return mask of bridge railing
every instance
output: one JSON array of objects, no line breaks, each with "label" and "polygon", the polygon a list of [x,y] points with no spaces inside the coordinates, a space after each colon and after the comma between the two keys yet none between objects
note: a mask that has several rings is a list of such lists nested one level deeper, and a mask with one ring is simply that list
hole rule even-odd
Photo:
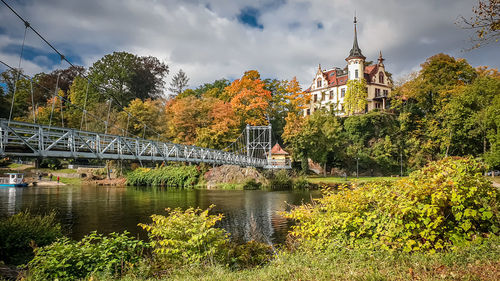
[{"label": "bridge railing", "polygon": [[267,160],[229,152],[194,146],[178,144],[107,134],[44,125],[0,119],[0,155],[20,156],[66,158],[115,159],[146,161],[174,161],[197,162],[220,164],[231,164],[245,166],[265,167]]}]

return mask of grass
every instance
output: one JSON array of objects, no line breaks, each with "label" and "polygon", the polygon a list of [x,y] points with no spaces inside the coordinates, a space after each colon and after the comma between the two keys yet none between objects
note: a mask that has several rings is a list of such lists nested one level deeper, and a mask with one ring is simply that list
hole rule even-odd
[{"label": "grass", "polygon": [[73,169],[60,169],[56,170],[47,168],[39,168],[41,169],[36,169],[43,172],[50,173],[63,173],[70,174],[77,173],[77,170]]},{"label": "grass", "polygon": [[[451,252],[431,254],[414,253],[416,254],[388,252],[379,250],[339,249],[326,253],[321,253],[310,251],[298,251],[294,253],[281,253],[271,262],[267,265],[251,269],[236,271],[231,270],[223,266],[190,266],[174,268],[170,271],[163,272],[164,275],[151,280],[255,280],[500,280],[500,241],[497,236],[483,244],[470,246]],[[129,281],[144,280],[146,270],[137,272],[121,279]],[[109,277],[97,277],[92,280],[117,280]]]},{"label": "grass", "polygon": [[488,177],[489,179],[496,183],[500,184],[500,176],[490,177],[492,176]]},{"label": "grass", "polygon": [[60,182],[61,182],[68,185],[80,185],[82,181],[81,178],[72,178],[60,177]]},{"label": "grass", "polygon": [[380,180],[387,181],[395,181],[401,178],[399,177],[358,177],[360,178],[352,177],[347,177],[347,181],[344,177],[321,177],[314,176],[306,178],[308,181],[314,184],[324,183],[327,184],[337,184],[348,183],[357,181],[358,182],[365,182],[382,181]]},{"label": "grass", "polygon": [[17,169],[26,165],[16,163],[12,163],[7,166],[7,167],[11,169]]}]

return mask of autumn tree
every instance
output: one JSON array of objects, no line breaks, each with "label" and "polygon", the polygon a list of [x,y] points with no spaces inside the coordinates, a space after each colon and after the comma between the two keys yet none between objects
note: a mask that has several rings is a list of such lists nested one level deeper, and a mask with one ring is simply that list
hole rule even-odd
[{"label": "autumn tree", "polygon": [[168,122],[168,128],[166,134],[167,137],[177,143],[191,144],[195,144],[198,136],[198,130],[207,126],[210,120],[209,116],[210,108],[209,104],[205,103],[193,96],[189,96],[184,98],[171,100],[168,102],[165,110]]},{"label": "autumn tree", "polygon": [[283,131],[282,137],[288,149],[291,153],[292,158],[296,161],[301,161],[303,171],[307,172],[308,166],[307,160],[308,158],[307,151],[308,143],[304,141],[301,137],[306,119],[300,115],[295,113],[291,113],[287,115],[286,120],[286,124]]},{"label": "autumn tree", "polygon": [[347,83],[347,89],[345,94],[344,103],[344,110],[347,115],[352,115],[350,114],[358,113],[364,111],[367,104],[367,100],[366,81],[365,79],[357,79],[353,80],[349,80]]},{"label": "autumn tree", "polygon": [[231,105],[235,111],[237,116],[241,119],[242,125],[246,124],[255,125],[266,125],[267,123],[266,113],[271,97],[270,91],[265,89],[265,83],[260,80],[260,75],[256,70],[246,71],[241,79],[234,80],[230,86],[226,87],[224,95],[229,98]]},{"label": "autumn tree", "polygon": [[129,103],[125,110],[119,113],[119,127],[125,131],[124,135],[129,135],[156,139],[160,138],[159,134],[166,128],[166,124],[164,109],[160,101],[149,99],[143,100],[136,98]]},{"label": "autumn tree", "polygon": [[309,102],[310,98],[310,94],[303,92],[295,76],[290,81],[286,80],[268,79],[264,80],[266,85],[265,89],[270,91],[272,97],[267,110],[267,115],[268,115],[274,132],[278,139],[278,142],[282,143],[281,135],[282,135],[286,120],[286,117],[290,114],[294,114],[299,115]]},{"label": "autumn tree", "polygon": [[294,114],[289,115],[285,129],[284,138],[286,144],[290,145],[294,153],[293,154],[295,159],[300,158],[305,169],[308,157],[313,161],[322,165],[326,174],[326,167],[329,157],[338,152],[342,146],[341,137],[342,126],[337,117],[329,112],[322,110],[317,110],[310,117],[306,118],[299,117]]},{"label": "autumn tree", "polygon": [[34,83],[35,101],[36,103],[40,103],[41,100],[45,100],[51,97],[54,93],[56,87],[64,92],[67,97],[71,85],[76,77],[84,75],[86,70],[83,66],[71,66],[65,69],[57,69],[49,73],[40,73],[35,75],[36,83]]},{"label": "autumn tree", "polygon": [[188,85],[188,83],[189,79],[185,73],[181,68],[178,73],[172,78],[169,89],[175,96],[178,95],[183,92],[183,91]]},{"label": "autumn tree", "polygon": [[475,5],[472,10],[474,14],[471,18],[460,17],[459,23],[464,28],[474,30],[476,37],[470,39],[474,44],[471,49],[478,48],[493,42],[498,42],[500,38],[500,0],[479,0],[476,7]]},{"label": "autumn tree", "polygon": [[214,98],[208,98],[202,101],[211,107],[208,116],[209,120],[207,127],[199,128],[197,131],[196,145],[217,149],[221,149],[225,147],[229,144],[235,141],[238,136],[241,132],[239,126],[240,126],[240,122],[233,109],[231,104]]}]

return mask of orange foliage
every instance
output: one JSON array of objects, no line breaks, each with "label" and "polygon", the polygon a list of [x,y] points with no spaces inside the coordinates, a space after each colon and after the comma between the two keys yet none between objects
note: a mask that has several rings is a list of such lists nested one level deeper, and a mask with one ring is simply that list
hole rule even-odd
[{"label": "orange foliage", "polygon": [[240,79],[235,80],[232,84],[225,88],[226,95],[230,98],[230,103],[236,113],[241,119],[242,122],[252,125],[266,125],[267,122],[265,114],[271,99],[271,92],[265,89],[265,83],[259,79],[260,76],[256,70],[246,72],[244,76]]},{"label": "orange foliage", "polygon": [[240,120],[236,115],[230,103],[225,103],[224,101],[213,98],[214,99],[207,99],[203,102],[210,104],[212,108],[208,115],[209,119],[209,127],[201,128],[197,131],[197,137],[196,144],[204,147],[219,148],[223,148],[229,143],[233,142],[239,133],[239,128]]},{"label": "orange foliage", "polygon": [[206,106],[202,101],[192,96],[179,99],[175,99],[169,102],[166,107],[167,119],[169,121],[168,126],[168,135],[175,142],[187,144],[194,144],[197,136],[197,129],[201,127],[205,127],[209,121],[208,116],[209,109]]},{"label": "orange foliage", "polygon": [[297,80],[295,76],[292,80],[287,83],[286,87],[286,91],[288,94],[286,97],[289,101],[292,107],[292,108],[300,110],[306,108],[310,101],[311,97],[310,93],[307,93],[302,91],[298,81]]}]

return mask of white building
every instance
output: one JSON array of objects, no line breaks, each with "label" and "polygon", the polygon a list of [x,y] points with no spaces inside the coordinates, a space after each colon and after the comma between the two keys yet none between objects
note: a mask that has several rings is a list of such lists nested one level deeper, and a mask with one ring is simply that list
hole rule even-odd
[{"label": "white building", "polygon": [[387,100],[392,87],[391,81],[389,80],[383,63],[384,59],[380,53],[377,64],[366,65],[365,57],[358,46],[356,25],[357,21],[355,16],[354,21],[354,41],[348,57],[345,59],[348,65],[344,68],[335,67],[327,70],[322,70],[320,64],[310,87],[305,91],[311,93],[311,101],[309,107],[304,110],[304,115],[309,115],[319,108],[326,108],[329,110],[336,110],[338,115],[343,115],[344,103],[344,97],[347,90],[346,84],[348,80],[365,78],[367,87],[367,104],[365,112],[375,109],[384,109],[388,108],[388,104]]}]

